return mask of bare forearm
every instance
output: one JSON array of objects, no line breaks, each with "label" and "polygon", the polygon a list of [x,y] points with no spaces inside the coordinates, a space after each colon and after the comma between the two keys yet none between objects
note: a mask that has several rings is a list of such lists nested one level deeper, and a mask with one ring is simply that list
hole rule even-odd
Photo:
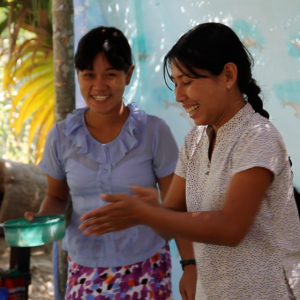
[{"label": "bare forearm", "polygon": [[190,241],[184,239],[178,238],[176,238],[175,241],[182,260],[185,260],[194,259],[194,254],[193,243]]},{"label": "bare forearm", "polygon": [[158,235],[167,241],[168,241],[174,238],[173,237],[173,236],[167,232],[160,229],[158,229],[152,228],[157,235]]},{"label": "bare forearm", "polygon": [[188,240],[192,242],[197,242],[227,246],[236,246],[240,239],[236,237],[235,229],[221,211],[193,212],[195,213],[179,212],[172,211],[162,208],[150,207],[146,210],[143,210],[140,215],[140,219],[141,223],[152,227],[158,234],[164,238],[170,238],[170,237]]},{"label": "bare forearm", "polygon": [[50,195],[47,195],[44,199],[41,205],[40,209],[38,213],[40,215],[46,215],[63,214],[65,213],[68,205],[68,199],[64,199],[64,200],[58,198]]}]

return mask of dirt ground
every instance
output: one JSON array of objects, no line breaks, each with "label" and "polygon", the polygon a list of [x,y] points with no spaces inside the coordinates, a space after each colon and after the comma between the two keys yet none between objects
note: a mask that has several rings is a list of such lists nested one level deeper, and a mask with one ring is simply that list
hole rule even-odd
[{"label": "dirt ground", "polygon": [[[31,259],[30,264],[32,280],[31,278],[31,284],[29,287],[29,300],[54,300],[54,291],[52,269],[52,244],[43,246],[31,248]],[[10,247],[5,241],[4,237],[0,237],[0,269],[9,269]]]}]

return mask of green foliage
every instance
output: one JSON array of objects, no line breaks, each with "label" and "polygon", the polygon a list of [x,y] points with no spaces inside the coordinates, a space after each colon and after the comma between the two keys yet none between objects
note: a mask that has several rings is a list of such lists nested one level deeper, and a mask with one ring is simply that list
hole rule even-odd
[{"label": "green foliage", "polygon": [[[30,119],[25,123],[23,127],[22,134],[16,137],[10,127],[9,120],[10,110],[12,105],[11,100],[7,91],[3,91],[3,87],[0,83],[0,149],[0,156],[4,158],[25,163],[35,163],[36,151],[34,142],[28,148],[28,138],[30,126]],[[0,59],[0,82],[4,81],[3,80],[4,74],[4,70],[8,59],[2,56]],[[8,39],[3,39],[1,44],[5,44],[8,45]],[[11,94],[16,95],[16,90],[13,90]]]},{"label": "green foliage", "polygon": [[2,66],[4,75],[1,79],[4,91],[0,90],[1,110],[0,116],[1,134],[6,137],[0,145],[0,154],[8,158],[24,162],[34,162],[38,163],[41,158],[47,133],[54,123],[54,106],[55,100],[54,85],[51,12],[51,0],[27,0],[19,1],[14,0],[10,1],[0,2],[0,34],[2,41],[0,51],[1,55],[0,69]]}]

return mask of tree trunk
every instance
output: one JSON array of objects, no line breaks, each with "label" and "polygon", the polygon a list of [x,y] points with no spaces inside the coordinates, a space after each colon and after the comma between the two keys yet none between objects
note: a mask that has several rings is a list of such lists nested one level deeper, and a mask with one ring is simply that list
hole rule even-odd
[{"label": "tree trunk", "polygon": [[75,106],[75,93],[74,70],[74,50],[73,13],[73,0],[52,0],[53,26],[53,48],[54,66],[55,88],[56,97],[55,114],[56,122],[65,119],[66,115],[74,110]]},{"label": "tree trunk", "polygon": [[[74,69],[74,41],[73,22],[74,18],[73,5],[73,0],[52,0],[53,33],[53,50],[54,66],[55,88],[56,97],[55,114],[56,123],[66,118],[66,115],[74,110],[75,106],[75,92]],[[59,259],[60,299],[63,300],[65,295],[68,266],[67,259],[67,253],[61,249],[61,243],[60,241],[59,255]],[[69,223],[71,214],[71,208],[67,210],[66,219],[67,223]]]},{"label": "tree trunk", "polygon": [[21,218],[23,217],[26,211],[30,211],[37,212],[46,194],[47,183],[47,179],[46,175],[39,166],[32,164],[25,164],[11,161],[0,158],[0,223],[11,220]]}]

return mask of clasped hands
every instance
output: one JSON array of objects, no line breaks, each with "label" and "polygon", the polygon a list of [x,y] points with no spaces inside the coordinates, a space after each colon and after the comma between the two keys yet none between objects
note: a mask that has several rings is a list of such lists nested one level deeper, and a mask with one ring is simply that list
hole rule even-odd
[{"label": "clasped hands", "polygon": [[83,235],[91,235],[96,236],[115,231],[123,230],[134,226],[142,224],[142,214],[149,205],[154,206],[159,206],[157,189],[153,188],[130,187],[131,191],[133,191],[134,195],[122,194],[102,194],[101,198],[105,201],[111,204],[93,210],[84,214],[79,220],[84,222],[79,226],[79,230],[85,230]]}]

